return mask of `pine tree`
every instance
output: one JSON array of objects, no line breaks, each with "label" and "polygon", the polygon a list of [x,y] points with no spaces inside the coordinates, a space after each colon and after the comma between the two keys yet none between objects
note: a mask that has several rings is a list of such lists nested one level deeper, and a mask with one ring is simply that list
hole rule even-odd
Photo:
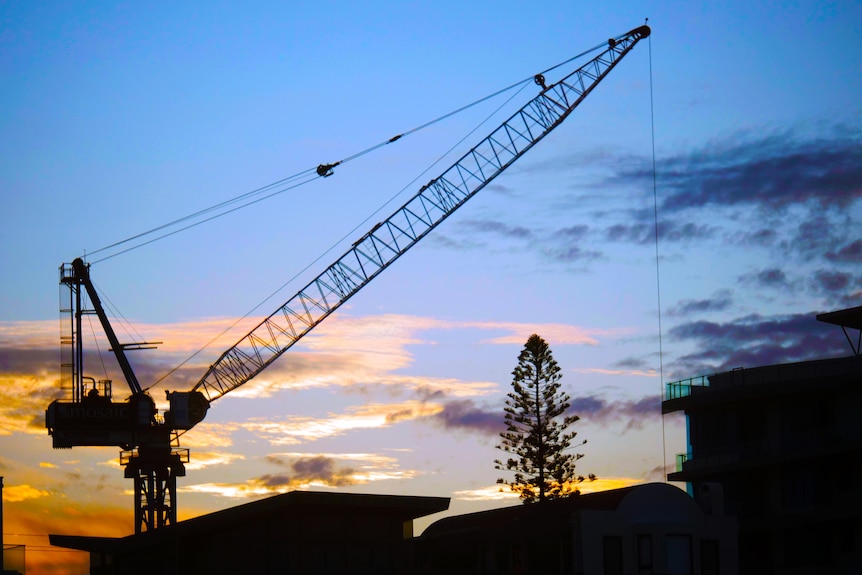
[{"label": "pine tree", "polygon": [[[568,452],[577,432],[565,431],[580,418],[575,415],[564,415],[570,406],[570,396],[560,389],[562,375],[548,345],[540,336],[533,334],[528,339],[518,358],[518,364],[513,372],[512,391],[508,393],[504,411],[507,430],[501,433],[502,442],[497,448],[509,454],[507,461],[495,460],[495,469],[516,472],[512,481],[497,479],[498,483],[509,485],[512,491],[517,492],[524,503],[540,502],[580,493],[576,486],[586,478],[575,473],[576,462],[584,455]],[[595,475],[589,475],[588,480],[595,480]]]}]

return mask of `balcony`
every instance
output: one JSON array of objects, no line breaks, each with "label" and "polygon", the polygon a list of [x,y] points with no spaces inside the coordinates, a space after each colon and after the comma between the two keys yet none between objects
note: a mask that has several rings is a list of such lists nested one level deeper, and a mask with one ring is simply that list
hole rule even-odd
[{"label": "balcony", "polygon": [[694,389],[698,390],[709,386],[709,376],[702,376],[694,377],[674,382],[666,383],[665,400],[679,399],[691,395]]}]

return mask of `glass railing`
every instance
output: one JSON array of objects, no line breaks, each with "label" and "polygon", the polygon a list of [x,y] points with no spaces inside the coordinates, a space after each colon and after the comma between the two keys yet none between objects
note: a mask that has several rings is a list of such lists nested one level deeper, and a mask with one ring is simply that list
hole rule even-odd
[{"label": "glass railing", "polygon": [[665,400],[677,399],[691,395],[692,388],[700,388],[709,386],[709,376],[704,375],[702,376],[694,377],[666,384]]}]

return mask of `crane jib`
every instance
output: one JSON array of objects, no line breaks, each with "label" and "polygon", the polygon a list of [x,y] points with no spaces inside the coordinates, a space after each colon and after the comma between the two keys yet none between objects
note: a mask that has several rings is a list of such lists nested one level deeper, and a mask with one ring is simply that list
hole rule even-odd
[{"label": "crane jib", "polygon": [[603,52],[557,82],[547,86],[541,83],[542,91],[439,176],[429,182],[387,219],[377,224],[338,259],[232,347],[223,353],[194,387],[212,401],[249,381],[414,245],[563,121],[630,50],[651,32],[646,25],[611,40]]}]

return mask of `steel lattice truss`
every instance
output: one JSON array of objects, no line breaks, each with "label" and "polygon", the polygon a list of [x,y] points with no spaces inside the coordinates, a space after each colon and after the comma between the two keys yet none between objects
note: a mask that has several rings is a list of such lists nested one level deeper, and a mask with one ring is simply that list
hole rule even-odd
[{"label": "steel lattice truss", "polygon": [[[641,27],[609,42],[606,50],[561,80],[542,91],[437,178],[425,185],[390,217],[376,225],[336,261],[221,356],[194,387],[212,401],[249,381],[414,245],[563,121],[639,40],[649,35],[648,27]],[[536,82],[544,84],[544,78],[537,76]]]}]

